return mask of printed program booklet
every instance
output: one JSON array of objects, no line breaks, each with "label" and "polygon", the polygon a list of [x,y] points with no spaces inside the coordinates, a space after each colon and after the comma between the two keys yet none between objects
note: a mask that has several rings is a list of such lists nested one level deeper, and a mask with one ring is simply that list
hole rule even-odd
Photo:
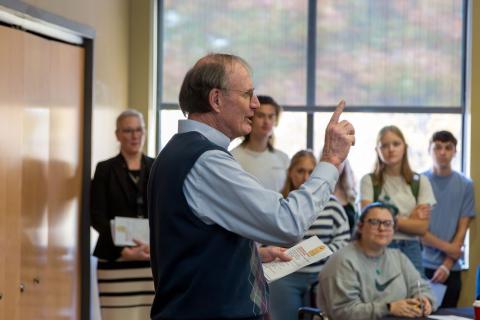
[{"label": "printed program booklet", "polygon": [[332,252],[317,236],[313,236],[284,251],[288,256],[292,257],[292,261],[282,261],[276,260],[272,262],[263,263],[263,271],[268,283],[272,282],[298,270],[308,265],[330,256]]}]

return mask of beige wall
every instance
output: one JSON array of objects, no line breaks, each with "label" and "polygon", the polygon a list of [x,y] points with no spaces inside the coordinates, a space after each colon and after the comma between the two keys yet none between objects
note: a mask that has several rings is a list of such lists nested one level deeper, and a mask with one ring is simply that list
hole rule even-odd
[{"label": "beige wall", "polygon": [[61,0],[25,0],[24,2],[68,19],[88,25],[96,30],[94,61],[95,68],[94,77],[94,102],[92,136],[92,166],[96,165],[98,161],[112,156],[118,153],[118,144],[114,136],[115,124],[115,117],[128,106],[129,62],[129,0],[123,0]]},{"label": "beige wall", "polygon": [[[477,164],[480,163],[480,150],[478,146],[480,142],[480,52],[480,1],[471,1],[473,6],[472,17],[472,25],[471,70],[471,74],[470,105],[469,103],[471,129],[470,150],[471,150],[470,161],[471,166],[470,171],[471,177],[475,184],[476,208],[477,216],[480,216],[480,166]],[[464,273],[462,280],[464,285],[460,299],[461,306],[470,306],[474,299],[476,269],[480,262],[480,217],[477,217],[470,226],[470,270]]]},{"label": "beige wall", "polygon": [[154,55],[152,37],[153,24],[154,8],[153,6],[154,0],[131,0],[129,10],[130,16],[130,26],[129,33],[130,37],[129,52],[129,95],[128,100],[129,106],[133,107],[139,110],[144,114],[146,123],[149,128],[150,136],[148,134],[145,149],[148,144],[150,156],[154,156],[154,145],[155,115],[153,106],[155,90],[152,81],[155,72],[153,64]]}]

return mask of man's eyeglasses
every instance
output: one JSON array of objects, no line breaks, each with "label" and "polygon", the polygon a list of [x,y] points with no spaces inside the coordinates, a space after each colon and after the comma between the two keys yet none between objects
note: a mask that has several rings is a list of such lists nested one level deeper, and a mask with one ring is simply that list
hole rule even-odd
[{"label": "man's eyeglasses", "polygon": [[367,219],[367,223],[368,223],[372,226],[380,228],[381,225],[383,225],[385,229],[392,229],[394,225],[394,221],[392,220],[384,220],[376,219],[370,218],[372,219]]},{"label": "man's eyeglasses", "polygon": [[253,96],[255,96],[255,88],[253,88],[246,90],[231,89],[227,88],[222,88],[223,91],[231,91],[238,92],[244,97],[249,99],[251,103]]},{"label": "man's eyeglasses", "polygon": [[140,127],[136,128],[130,128],[120,129],[121,132],[125,134],[135,134],[133,133],[143,134],[145,129],[143,127]]}]

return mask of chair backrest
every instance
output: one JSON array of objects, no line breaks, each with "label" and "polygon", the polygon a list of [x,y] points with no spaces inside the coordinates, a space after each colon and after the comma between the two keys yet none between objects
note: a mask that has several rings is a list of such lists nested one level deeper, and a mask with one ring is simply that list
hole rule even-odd
[{"label": "chair backrest", "polygon": [[302,307],[298,309],[298,320],[304,320],[308,319],[315,320],[328,320],[328,318],[319,310],[321,309],[310,307]]},{"label": "chair backrest", "polygon": [[317,280],[310,285],[309,290],[310,307],[316,307],[316,298],[318,287],[318,285],[319,281]]}]

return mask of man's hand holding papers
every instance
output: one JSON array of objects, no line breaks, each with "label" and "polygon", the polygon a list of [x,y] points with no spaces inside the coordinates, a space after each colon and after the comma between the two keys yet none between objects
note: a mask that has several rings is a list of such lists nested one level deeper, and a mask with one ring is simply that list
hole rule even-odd
[{"label": "man's hand holding papers", "polygon": [[285,254],[292,259],[288,261],[275,260],[267,263],[263,263],[263,268],[264,274],[268,282],[274,281],[300,269],[310,264],[330,256],[333,252],[316,236],[315,236],[303,241],[296,245],[284,251]]}]

